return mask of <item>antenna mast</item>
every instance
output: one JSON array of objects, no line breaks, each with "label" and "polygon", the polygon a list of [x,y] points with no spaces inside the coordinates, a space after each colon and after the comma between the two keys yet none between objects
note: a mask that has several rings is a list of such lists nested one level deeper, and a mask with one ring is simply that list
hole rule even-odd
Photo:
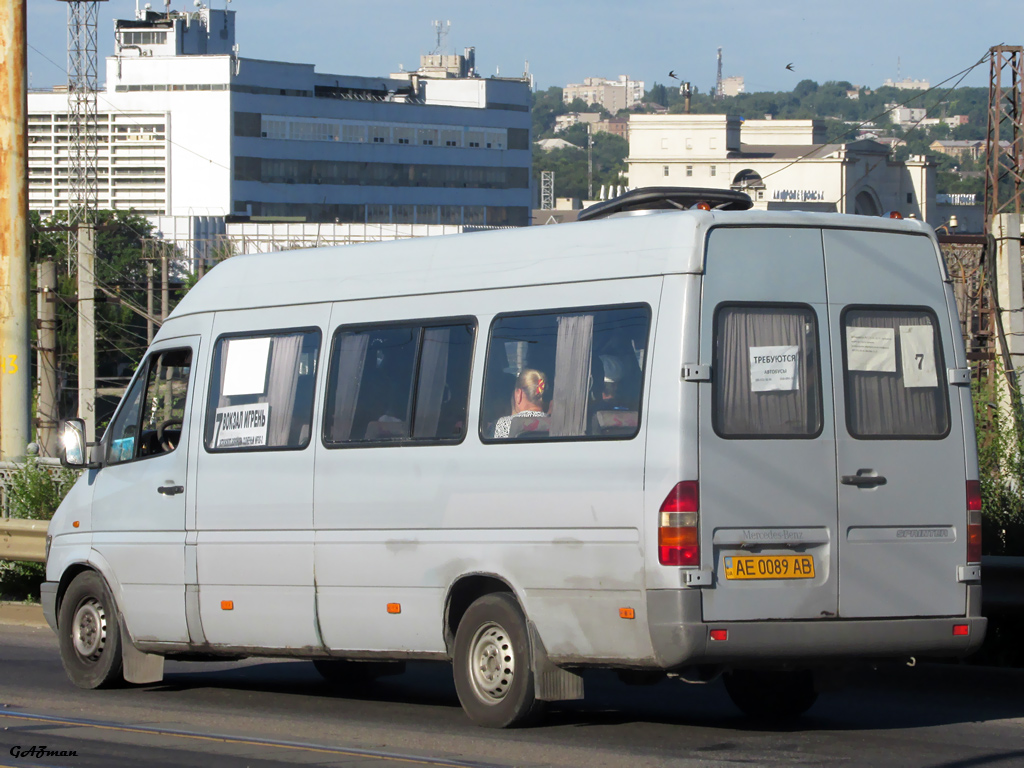
[{"label": "antenna mast", "polygon": [[718,47],[717,52],[717,74],[714,97],[715,101],[724,99],[722,79],[723,81],[722,68],[722,47]]},{"label": "antenna mast", "polygon": [[432,24],[435,30],[436,44],[433,54],[443,54],[447,49],[447,40],[451,25],[450,20],[443,22],[439,20],[434,20]]}]

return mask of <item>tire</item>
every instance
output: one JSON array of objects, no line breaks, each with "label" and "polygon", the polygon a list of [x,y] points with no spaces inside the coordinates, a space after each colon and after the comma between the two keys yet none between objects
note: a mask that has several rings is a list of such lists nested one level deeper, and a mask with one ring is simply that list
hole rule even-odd
[{"label": "tire", "polygon": [[76,576],[67,589],[59,609],[58,630],[61,661],[72,683],[81,688],[90,689],[114,686],[124,683],[120,631],[116,606],[103,578],[95,571],[85,571]]},{"label": "tire", "polygon": [[807,670],[793,671],[771,670],[739,670],[728,673],[724,676],[725,687],[734,704],[747,716],[763,721],[782,722],[794,719],[805,713],[815,702],[817,698],[813,673]]},{"label": "tire", "polygon": [[331,684],[342,688],[357,689],[367,686],[380,677],[401,674],[405,671],[405,661],[356,661],[344,659],[316,659],[312,661],[316,670]]},{"label": "tire", "polygon": [[472,722],[485,727],[501,728],[529,724],[541,715],[545,703],[536,699],[531,649],[526,621],[515,599],[509,593],[494,593],[480,598],[471,604],[460,621],[455,636],[453,667],[454,680],[460,703]]}]

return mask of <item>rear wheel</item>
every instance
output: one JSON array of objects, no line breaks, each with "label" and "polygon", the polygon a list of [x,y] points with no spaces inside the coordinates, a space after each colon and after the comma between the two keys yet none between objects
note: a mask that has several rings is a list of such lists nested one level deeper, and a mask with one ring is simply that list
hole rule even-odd
[{"label": "rear wheel", "polygon": [[401,674],[405,671],[405,661],[356,661],[344,659],[314,659],[313,664],[317,671],[329,682],[339,687],[352,688],[359,688],[370,684],[379,677]]},{"label": "rear wheel", "polygon": [[478,725],[499,728],[525,724],[539,716],[545,704],[536,699],[530,645],[526,621],[515,599],[507,593],[496,593],[479,598],[470,605],[460,622],[455,637],[453,668],[455,684],[460,701],[469,718]]},{"label": "rear wheel", "polygon": [[725,674],[724,679],[726,689],[735,705],[748,716],[765,721],[783,721],[795,718],[805,713],[815,702],[817,698],[813,673],[806,670],[793,671],[777,670],[738,670]]},{"label": "rear wheel", "polygon": [[74,578],[64,595],[58,619],[59,644],[62,663],[70,679],[76,686],[88,689],[112,686],[124,682],[122,665],[121,642],[116,606],[102,577],[94,571],[85,571]]}]

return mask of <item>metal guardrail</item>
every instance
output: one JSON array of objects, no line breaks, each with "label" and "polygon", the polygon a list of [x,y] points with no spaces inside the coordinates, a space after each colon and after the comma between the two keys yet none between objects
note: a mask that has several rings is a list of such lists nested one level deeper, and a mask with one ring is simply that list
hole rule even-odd
[{"label": "metal guardrail", "polygon": [[0,523],[0,560],[37,562],[41,563],[45,562],[45,541],[49,520],[33,520],[10,518],[1,518]]}]

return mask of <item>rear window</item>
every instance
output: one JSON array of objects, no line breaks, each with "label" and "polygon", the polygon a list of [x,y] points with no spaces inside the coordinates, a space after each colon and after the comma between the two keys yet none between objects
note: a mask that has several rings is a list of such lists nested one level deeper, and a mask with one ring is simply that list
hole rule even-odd
[{"label": "rear window", "polygon": [[944,364],[937,321],[933,312],[925,309],[864,307],[847,309],[842,317],[845,391],[847,426],[852,437],[864,439],[937,439],[947,435],[951,426]]},{"label": "rear window", "polygon": [[822,405],[820,359],[816,314],[809,306],[760,304],[730,304],[717,307],[715,319],[712,410],[715,433],[724,438],[748,439],[815,438],[822,430]]}]

